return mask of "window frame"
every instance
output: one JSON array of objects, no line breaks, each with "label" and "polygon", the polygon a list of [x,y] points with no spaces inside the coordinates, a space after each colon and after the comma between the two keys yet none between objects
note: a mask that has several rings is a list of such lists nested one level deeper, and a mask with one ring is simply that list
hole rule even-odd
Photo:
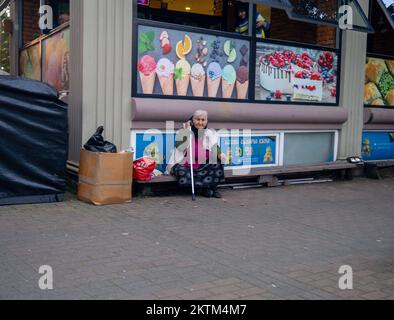
[{"label": "window frame", "polygon": [[[387,60],[393,60],[394,62],[394,54],[393,56],[381,54],[371,53],[369,53],[367,51],[365,64],[368,58],[373,58]],[[376,105],[367,104],[363,103],[364,108],[379,109],[393,109],[393,106],[387,105],[382,106]]]},{"label": "window frame", "polygon": [[[365,64],[368,58],[374,58],[386,60],[394,60],[394,54],[392,55],[383,54],[379,53],[372,52],[367,49],[366,53]],[[393,109],[393,106],[383,105],[385,106],[379,106],[368,104],[363,103],[364,108],[379,109]],[[369,6],[369,21],[373,22],[372,21],[373,7],[373,3],[374,2],[370,1]],[[385,7],[380,9],[384,10],[382,11],[387,11]],[[379,6],[381,1],[379,1],[378,0]],[[388,17],[389,22],[390,24],[390,20]],[[367,41],[369,42],[369,38]]]},{"label": "window frame", "polygon": [[55,34],[64,30],[68,28],[70,28],[70,22],[67,22],[55,28],[48,34],[43,34],[39,37],[31,41],[20,48],[19,47],[18,54],[18,75],[20,75],[20,64],[21,52],[26,49],[33,46],[38,44],[40,48],[40,60],[41,68],[40,81],[43,81],[43,67],[44,61],[43,46],[43,42]]},{"label": "window frame", "polygon": [[389,14],[388,10],[385,6],[382,0],[378,0],[378,2],[382,10],[386,16],[389,22],[389,23],[392,27],[394,30],[394,17],[391,17]]},{"label": "window frame", "polygon": [[[270,105],[288,105],[311,106],[339,107],[340,101],[341,75],[341,66],[342,54],[341,56],[342,40],[340,36],[339,47],[332,48],[303,43],[279,40],[263,39],[256,37],[256,30],[253,28],[252,36],[241,35],[228,32],[192,27],[181,25],[142,19],[137,19],[134,14],[133,27],[132,72],[132,98],[170,99],[175,100],[210,101],[234,103]],[[210,35],[226,37],[232,39],[240,39],[249,41],[250,45],[249,72],[249,87],[248,98],[244,100],[234,99],[186,96],[180,96],[174,95],[170,96],[159,94],[148,94],[138,93],[137,89],[138,77],[137,67],[138,61],[138,31],[140,25],[143,26],[173,29],[180,31],[200,33]],[[256,47],[259,42],[299,47],[318,50],[334,52],[337,54],[338,60],[337,70],[338,70],[336,87],[337,91],[335,103],[320,102],[312,101],[278,101],[256,100],[255,95],[256,61]],[[257,11],[257,8],[255,4],[252,9],[255,15]]]},{"label": "window frame", "polygon": [[[288,17],[292,20],[316,24],[321,25],[331,26],[340,29],[338,21],[340,18],[338,14],[336,19],[334,20],[329,19],[325,20],[321,19],[308,18],[308,16],[300,14],[294,12],[294,6],[292,10],[287,10]],[[359,25],[353,25],[353,29],[347,31],[355,31],[367,33],[374,33],[375,31],[370,22],[370,21],[364,12],[357,0],[351,0],[357,8],[360,15],[363,20],[368,27],[357,26]],[[347,0],[336,0],[337,8],[337,13],[342,2]]]}]

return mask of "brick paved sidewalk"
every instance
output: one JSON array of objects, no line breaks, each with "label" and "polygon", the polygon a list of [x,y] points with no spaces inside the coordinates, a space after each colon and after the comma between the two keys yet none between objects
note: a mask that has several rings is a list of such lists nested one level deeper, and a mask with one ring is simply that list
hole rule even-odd
[{"label": "brick paved sidewalk", "polygon": [[[286,299],[394,299],[394,178],[378,181],[358,179],[351,182],[338,182],[327,184],[224,192],[223,200],[207,200],[200,198],[195,204],[186,196],[135,199],[132,204],[103,207],[94,207],[77,201],[70,193],[66,202],[58,204],[0,207],[0,299]],[[41,291],[38,287],[38,270],[41,265],[51,265],[54,272],[54,291]],[[340,265],[351,265],[354,273],[354,291],[341,291],[338,286]]]}]

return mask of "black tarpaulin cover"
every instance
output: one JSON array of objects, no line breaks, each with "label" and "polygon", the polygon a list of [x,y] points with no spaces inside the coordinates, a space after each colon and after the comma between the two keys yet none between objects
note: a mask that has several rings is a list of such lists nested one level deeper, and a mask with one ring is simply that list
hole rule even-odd
[{"label": "black tarpaulin cover", "polygon": [[50,86],[40,82],[9,76],[0,76],[0,205],[11,204],[55,202],[63,200],[66,187],[66,168],[68,144],[68,128],[67,105],[60,101],[56,91]]}]

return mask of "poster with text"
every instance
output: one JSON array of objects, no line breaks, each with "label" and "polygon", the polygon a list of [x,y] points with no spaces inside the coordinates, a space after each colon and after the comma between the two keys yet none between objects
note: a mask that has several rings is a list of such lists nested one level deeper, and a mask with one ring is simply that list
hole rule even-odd
[{"label": "poster with text", "polygon": [[226,167],[243,167],[247,166],[254,167],[261,167],[278,165],[278,157],[277,153],[278,149],[278,135],[253,135],[251,137],[243,136],[222,136],[220,139],[220,144],[221,150],[226,156],[229,164]]},{"label": "poster with text", "polygon": [[20,55],[20,76],[30,79],[41,81],[41,50],[40,43],[36,44],[31,46],[25,49],[21,50]]},{"label": "poster with text", "polygon": [[370,57],[368,57],[365,68],[364,105],[380,107],[389,106],[394,106],[394,60],[388,60]]},{"label": "poster with text", "polygon": [[43,81],[54,87],[59,92],[67,92],[69,89],[69,72],[70,50],[70,34],[69,29],[65,29],[54,34],[42,41],[43,51]]},{"label": "poster with text", "polygon": [[159,28],[140,25],[138,29],[138,53],[136,70],[138,75],[137,88],[137,94],[188,97],[199,97],[210,98],[239,99],[243,100],[248,98],[249,84],[249,61],[250,47],[248,41],[192,32],[175,30],[168,28]]},{"label": "poster with text", "polygon": [[256,78],[255,99],[265,101],[292,102],[306,102],[336,104],[337,98],[337,86],[338,58],[336,53],[331,51],[323,51],[312,49],[265,43],[258,43],[256,57]]},{"label": "poster with text", "polygon": [[165,172],[170,159],[174,149],[175,143],[175,133],[163,133],[135,132],[133,140],[135,153],[134,157],[137,159],[144,157],[149,157],[156,161],[156,169],[163,173]]},{"label": "poster with text", "polygon": [[394,159],[394,132],[364,132],[362,140],[362,156],[365,161],[382,160],[389,160]]}]

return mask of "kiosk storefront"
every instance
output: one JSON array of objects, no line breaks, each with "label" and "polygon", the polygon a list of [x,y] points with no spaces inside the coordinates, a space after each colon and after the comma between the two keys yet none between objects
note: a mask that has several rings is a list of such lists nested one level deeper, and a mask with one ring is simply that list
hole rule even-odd
[{"label": "kiosk storefront", "polygon": [[368,37],[368,47],[366,64],[365,69],[365,87],[364,91],[365,121],[362,143],[362,155],[365,160],[373,162],[380,161],[394,160],[394,1],[388,0],[371,2],[370,13],[370,18],[376,32]]},{"label": "kiosk storefront", "polygon": [[[70,161],[78,164],[80,148],[100,124],[105,127],[106,139],[113,141],[120,149],[135,148],[137,155],[150,154],[165,162],[171,149],[174,131],[197,109],[207,109],[211,128],[228,130],[221,133],[222,146],[232,160],[228,167],[242,166],[241,156],[252,152],[252,165],[257,168],[322,165],[361,155],[362,140],[365,118],[363,100],[367,38],[368,34],[376,38],[370,6],[374,1],[363,0],[263,1],[221,1],[217,0],[163,1],[140,1],[134,0],[98,1],[92,0],[46,1],[56,7],[56,29],[44,32],[37,29],[39,0],[8,1],[13,28],[11,35],[11,73],[38,79],[50,83],[65,95],[69,103],[70,135]],[[352,30],[341,30],[341,18],[346,12],[339,10],[344,6],[353,13]],[[241,34],[236,32],[240,25],[254,26],[257,20],[265,27],[250,28]],[[149,141],[143,141],[141,134],[148,129],[155,129]],[[250,130],[250,140],[242,140],[242,130]],[[163,133],[169,121],[174,121],[173,126]],[[241,7],[245,9],[246,17],[238,14]],[[394,38],[385,38],[387,44]],[[393,111],[386,107],[385,112]]]},{"label": "kiosk storefront", "polygon": [[[342,1],[314,1],[316,11],[306,6],[306,2],[294,1],[256,1],[260,5],[229,0],[221,10],[226,13],[226,20],[214,10],[216,1],[206,1],[206,13],[211,8],[210,16],[192,13],[193,18],[189,21],[186,14],[178,11],[192,11],[193,5],[184,8],[175,0],[170,7],[155,9],[152,1],[151,6],[139,5],[134,22],[133,48],[132,127],[131,141],[138,157],[151,156],[163,164],[159,169],[164,169],[174,144],[174,131],[197,109],[206,109],[209,114],[210,127],[220,131],[222,148],[230,161],[228,168],[242,167],[247,164],[254,168],[325,164],[337,162],[340,132],[348,117],[347,110],[340,104],[342,31],[338,28],[338,7]],[[241,8],[255,17],[263,16],[268,25],[262,38],[257,28],[250,28],[249,34],[241,35],[236,33]],[[360,32],[373,32],[369,22],[357,1],[351,1],[356,30]],[[147,129],[165,130],[168,126],[167,121],[175,121],[175,126],[168,131],[145,133]],[[179,15],[185,17],[182,23],[168,23],[169,17]],[[251,139],[241,137],[245,131],[250,131]],[[244,157],[250,158],[243,163]]]}]

